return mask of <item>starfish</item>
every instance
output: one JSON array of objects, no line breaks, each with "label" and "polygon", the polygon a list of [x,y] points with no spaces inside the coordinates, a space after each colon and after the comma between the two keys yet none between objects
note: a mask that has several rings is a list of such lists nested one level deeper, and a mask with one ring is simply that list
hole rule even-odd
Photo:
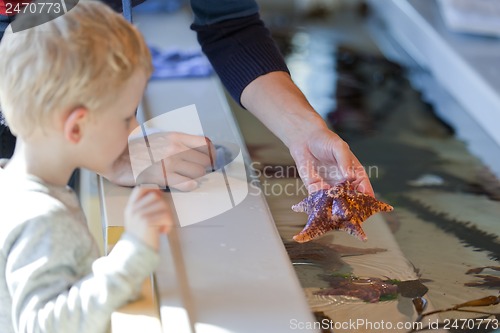
[{"label": "starfish", "polygon": [[322,189],[311,194],[306,198],[297,204],[291,207],[294,212],[304,212],[309,215],[307,224],[301,232],[293,237],[294,240],[300,243],[306,242],[315,239],[332,230],[343,230],[361,240],[366,241],[367,237],[361,226],[364,221],[373,214],[383,211],[392,211],[393,207],[370,196],[361,192],[357,192],[349,181],[345,181],[329,189]]}]

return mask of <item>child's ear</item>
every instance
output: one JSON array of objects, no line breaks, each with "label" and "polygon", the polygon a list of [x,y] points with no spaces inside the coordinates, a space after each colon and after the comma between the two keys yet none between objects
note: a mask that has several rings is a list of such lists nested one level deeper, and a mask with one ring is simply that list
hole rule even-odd
[{"label": "child's ear", "polygon": [[63,126],[64,134],[65,138],[72,143],[79,143],[83,135],[83,131],[84,125],[88,117],[88,110],[83,107],[78,107],[69,112],[65,117]]}]

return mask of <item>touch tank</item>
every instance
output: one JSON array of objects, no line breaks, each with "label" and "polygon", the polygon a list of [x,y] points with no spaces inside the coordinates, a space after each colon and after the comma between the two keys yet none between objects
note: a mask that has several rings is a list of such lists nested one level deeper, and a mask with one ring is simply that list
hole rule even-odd
[{"label": "touch tank", "polygon": [[[253,161],[252,167],[260,179],[260,187],[266,197],[280,234],[322,332],[374,332],[378,331],[413,332],[429,329],[456,332],[492,332],[499,329],[500,311],[499,301],[500,279],[500,182],[494,170],[498,165],[487,164],[470,151],[470,143],[458,136],[453,123],[442,119],[427,88],[434,85],[437,93],[447,94],[445,89],[403,50],[399,50],[402,61],[388,60],[377,36],[386,33],[370,23],[373,19],[370,7],[363,4],[331,11],[320,6],[306,13],[268,11],[264,17],[287,60],[293,78],[333,130],[346,140],[369,174],[377,197],[395,207],[394,212],[374,215],[364,225],[369,240],[364,243],[342,232],[331,232],[317,240],[300,245],[291,238],[302,229],[307,217],[289,209],[307,195],[285,147],[247,113],[236,113]],[[311,323],[289,323],[306,330]]]}]

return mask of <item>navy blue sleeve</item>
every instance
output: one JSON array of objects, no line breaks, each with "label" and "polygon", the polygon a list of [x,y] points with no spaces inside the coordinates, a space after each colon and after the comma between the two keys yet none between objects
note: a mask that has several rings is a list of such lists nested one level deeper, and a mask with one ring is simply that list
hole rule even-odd
[{"label": "navy blue sleeve", "polygon": [[253,14],[257,14],[259,10],[257,3],[253,0],[191,0],[190,2],[195,17],[194,20],[194,24],[199,25],[208,25],[223,21],[230,19],[238,18],[252,15]]},{"label": "navy blue sleeve", "polygon": [[224,85],[233,98],[240,104],[241,94],[245,87],[259,76],[276,71],[283,71],[289,73],[288,69],[282,56],[271,36],[258,14],[258,8],[255,1],[239,0],[234,1],[228,0],[205,0],[201,1],[191,0],[195,19],[191,27],[197,33],[198,41]]}]

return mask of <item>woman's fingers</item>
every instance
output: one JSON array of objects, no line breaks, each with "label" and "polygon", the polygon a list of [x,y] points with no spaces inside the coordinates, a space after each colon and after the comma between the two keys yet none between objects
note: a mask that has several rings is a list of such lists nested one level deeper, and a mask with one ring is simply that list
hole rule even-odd
[{"label": "woman's fingers", "polygon": [[191,178],[181,175],[177,173],[170,173],[168,176],[167,182],[169,186],[178,190],[186,192],[187,191],[191,191],[197,188],[199,185],[197,181]]},{"label": "woman's fingers", "polygon": [[195,149],[185,148],[187,149],[177,154],[166,157],[166,161],[184,161],[202,166],[204,169],[208,167],[212,167],[212,162],[209,155],[199,151]]},{"label": "woman's fingers", "polygon": [[167,168],[167,180],[169,184],[172,184],[169,177],[173,174],[177,174],[192,179],[196,179],[202,177],[206,174],[206,169],[202,166],[198,164],[185,161],[175,161],[173,165],[172,165]]}]

